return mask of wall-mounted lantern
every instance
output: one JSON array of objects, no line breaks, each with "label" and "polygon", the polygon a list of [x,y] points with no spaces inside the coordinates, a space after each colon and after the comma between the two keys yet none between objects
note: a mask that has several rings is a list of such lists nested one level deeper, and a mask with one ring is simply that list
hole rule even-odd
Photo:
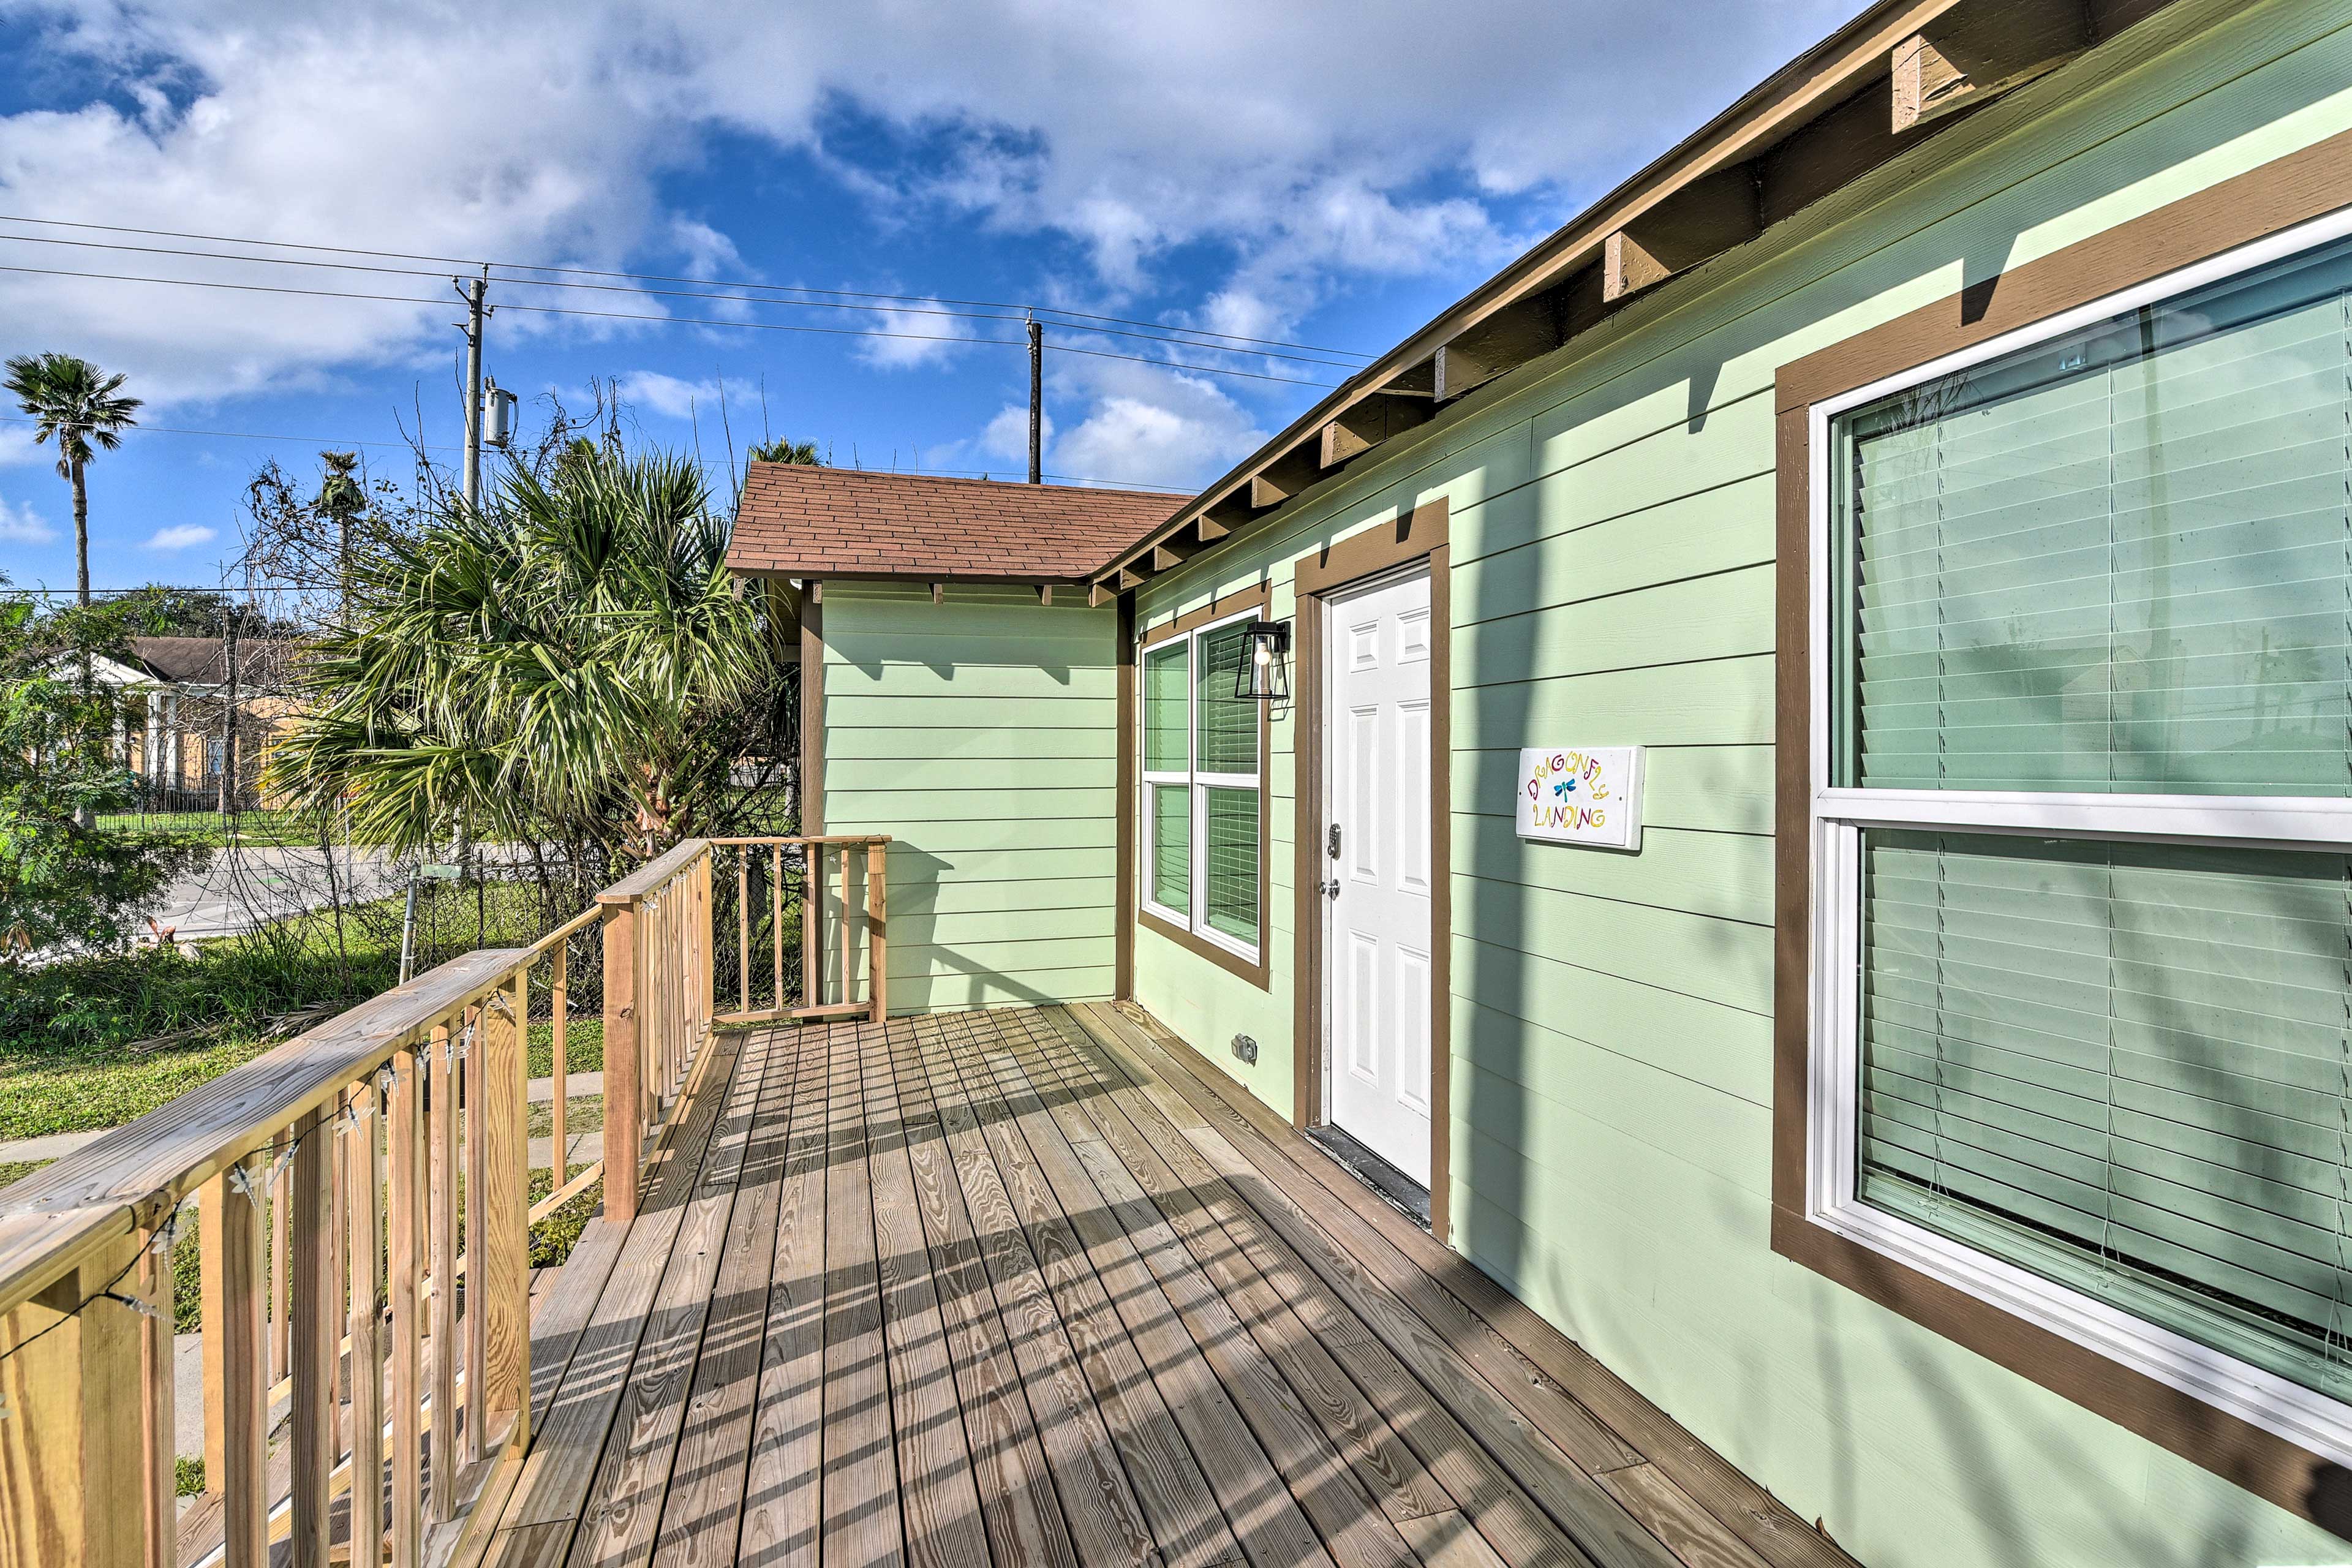
[{"label": "wall-mounted lantern", "polygon": [[1247,628],[1249,656],[1238,673],[1235,699],[1280,702],[1289,700],[1286,659],[1291,642],[1291,626],[1287,622],[1253,621]]}]

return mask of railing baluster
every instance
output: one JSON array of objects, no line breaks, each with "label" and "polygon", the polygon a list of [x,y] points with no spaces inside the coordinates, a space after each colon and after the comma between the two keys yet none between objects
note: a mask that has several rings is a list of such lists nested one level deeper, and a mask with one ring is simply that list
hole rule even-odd
[{"label": "railing baluster", "polygon": [[823,1003],[822,931],[824,893],[821,873],[822,857],[821,846],[812,842],[805,844],[802,919],[803,938],[802,1006],[815,1006]]},{"label": "railing baluster", "polygon": [[887,844],[870,843],[866,849],[866,893],[867,961],[872,1022],[884,1023],[888,1016],[887,943]]},{"label": "railing baluster", "polygon": [[568,1131],[568,1091],[567,1081],[568,951],[569,936],[556,942],[552,950],[551,988],[552,1180],[551,1190],[561,1190],[567,1181]]},{"label": "railing baluster", "polygon": [[360,1118],[345,1135],[344,1167],[349,1231],[345,1250],[349,1266],[349,1381],[352,1434],[350,1538],[352,1568],[373,1568],[380,1561],[383,1534],[383,1293],[378,1260],[383,1246],[381,1179],[376,1147],[379,1130],[384,1125],[384,1094],[373,1083],[353,1092]]},{"label": "railing baluster", "polygon": [[850,1004],[856,995],[854,977],[856,958],[852,913],[852,857],[850,846],[845,845],[840,847],[841,868],[840,897],[842,913],[840,924],[842,1003]]},{"label": "railing baluster", "polygon": [[331,1475],[339,1449],[334,1367],[344,1314],[340,1282],[332,1271],[332,1110],[309,1112],[297,1126],[297,1144],[289,1173],[291,1309],[291,1520],[293,1568],[328,1568]]},{"label": "railing baluster", "polygon": [[772,919],[772,942],[773,961],[773,1007],[778,1017],[782,1017],[790,1005],[784,984],[783,890],[783,846],[778,844],[772,847],[772,876],[771,897]]},{"label": "railing baluster", "polygon": [[226,1173],[208,1181],[199,1197],[199,1292],[205,1442],[205,1488],[208,1494],[221,1494],[226,1468],[226,1412],[225,1355],[233,1331],[224,1287],[225,1275],[223,1215],[226,1203],[247,1201],[232,1188]]},{"label": "railing baluster", "polygon": [[[268,1262],[271,1310],[270,1338],[270,1370],[273,1384],[289,1376],[291,1362],[291,1323],[289,1289],[291,1278],[289,1263],[289,1215],[290,1206],[284,1202],[285,1188],[274,1183],[268,1191],[270,1226]],[[290,1131],[281,1130],[280,1140],[290,1136]]]},{"label": "railing baluster", "polygon": [[461,1468],[480,1461],[486,1451],[482,1372],[487,1361],[488,1315],[485,1310],[485,1240],[488,1214],[488,1149],[486,1132],[482,1037],[488,1009],[478,1006],[467,1009],[457,1067],[462,1087],[456,1103],[462,1115],[464,1161],[461,1206],[466,1281],[463,1297],[465,1394],[462,1400]]},{"label": "railing baluster", "polygon": [[415,1051],[404,1050],[395,1054],[386,1110],[389,1228],[387,1278],[391,1316],[392,1482],[392,1568],[421,1568],[424,1524],[422,1481],[423,1447],[420,1416],[423,1323],[417,1290],[425,1262],[419,1065]]},{"label": "railing baluster", "polygon": [[170,1231],[149,1238],[140,1261],[138,1291],[152,1310],[140,1324],[140,1372],[142,1392],[145,1568],[174,1568],[176,1562],[176,1371],[173,1360],[174,1269]]},{"label": "railing baluster", "polygon": [[215,1484],[223,1494],[226,1568],[268,1568],[267,1428],[268,1373],[263,1314],[267,1300],[265,1239],[260,1185],[269,1157],[265,1152],[259,1164],[245,1167],[253,1185],[226,1196],[219,1205],[221,1294],[223,1447],[221,1473]]},{"label": "railing baluster", "polygon": [[427,1108],[427,1144],[429,1156],[430,1211],[427,1226],[431,1260],[431,1321],[432,1385],[428,1443],[430,1475],[428,1518],[436,1524],[453,1516],[455,1502],[457,1370],[456,1208],[457,1113],[456,1078],[447,1023],[433,1027],[429,1049],[430,1094]]},{"label": "railing baluster", "polygon": [[529,1185],[526,1034],[528,968],[517,970],[505,989],[491,994],[481,1009],[475,1055],[476,1125],[482,1146],[480,1253],[469,1267],[469,1310],[478,1316],[480,1356],[469,1364],[468,1427],[487,1445],[493,1416],[512,1418],[507,1441],[517,1446],[528,1441],[530,1393],[528,1235]]},{"label": "railing baluster", "polygon": [[751,860],[750,847],[740,848],[738,871],[739,1008],[745,1013],[751,1012],[751,987],[749,962],[750,918],[750,867]]},{"label": "railing baluster", "polygon": [[639,908],[630,901],[605,904],[601,920],[604,967],[603,1142],[604,1208],[610,1222],[625,1226],[637,1213],[642,1123],[640,1116],[643,1021],[639,1016]]}]

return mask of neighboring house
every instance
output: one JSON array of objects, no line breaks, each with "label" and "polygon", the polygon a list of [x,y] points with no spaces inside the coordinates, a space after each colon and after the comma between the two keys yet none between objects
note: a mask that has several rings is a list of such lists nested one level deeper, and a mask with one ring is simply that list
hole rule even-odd
[{"label": "neighboring house", "polygon": [[[1431,1230],[1865,1562],[1974,1565],[2341,1562],[2352,1504],[2352,3],[1879,4],[1392,350],[1192,501],[755,466],[736,562],[806,584],[803,786],[811,826],[891,833],[890,1000],[896,1007],[1114,996],[1135,1003],[1408,1205],[1426,1205]],[[1641,825],[1623,849],[1521,833],[1527,789],[1572,778],[1607,780]],[[1291,626],[1287,703],[1230,696],[1256,622]]]},{"label": "neighboring house", "polygon": [[[130,710],[119,725],[118,747],[152,800],[161,805],[173,792],[217,793],[226,749],[223,719],[228,697],[226,642],[221,637],[150,637],[131,638],[128,662],[103,659],[97,672],[101,681],[125,692]],[[240,638],[237,645],[238,773],[250,784],[297,708],[289,679],[295,644],[288,639]]]}]

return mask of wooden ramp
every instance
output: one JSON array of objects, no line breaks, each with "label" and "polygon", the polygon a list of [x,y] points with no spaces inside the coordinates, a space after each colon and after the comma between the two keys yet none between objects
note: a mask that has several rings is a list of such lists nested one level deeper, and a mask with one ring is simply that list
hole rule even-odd
[{"label": "wooden ramp", "polygon": [[1552,1331],[1139,1018],[1108,1008],[1045,1006],[722,1035],[630,1226],[593,1226],[534,1323],[536,1438],[510,1493],[488,1499],[468,1541],[494,1564],[994,1568],[1826,1568],[1850,1561]]}]

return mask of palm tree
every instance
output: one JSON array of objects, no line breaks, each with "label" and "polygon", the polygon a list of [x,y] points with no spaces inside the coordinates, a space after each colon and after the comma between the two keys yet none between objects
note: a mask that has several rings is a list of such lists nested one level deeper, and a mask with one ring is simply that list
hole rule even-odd
[{"label": "palm tree", "polygon": [[719,830],[740,803],[730,772],[742,756],[785,754],[794,690],[775,653],[763,595],[744,595],[724,563],[731,520],[718,512],[698,466],[668,454],[640,457],[583,442],[541,477],[516,464],[478,514],[451,500],[422,530],[373,543],[353,564],[347,614],[303,665],[310,711],[273,751],[266,786],[318,809],[348,800],[354,836],[406,853],[455,839],[578,843],[623,858],[654,856],[682,837]]},{"label": "palm tree", "polygon": [[37,355],[14,356],[6,362],[5,389],[36,423],[36,443],[55,439],[58,449],[58,472],[71,483],[76,539],[79,603],[87,606],[90,600],[86,470],[99,449],[112,450],[120,447],[121,432],[135,426],[142,399],[121,395],[124,374],[107,374],[87,360],[54,352]]},{"label": "palm tree", "polygon": [[795,443],[785,437],[763,443],[755,443],[748,449],[748,460],[754,462],[772,462],[806,466],[822,466],[816,444],[813,441]]}]

